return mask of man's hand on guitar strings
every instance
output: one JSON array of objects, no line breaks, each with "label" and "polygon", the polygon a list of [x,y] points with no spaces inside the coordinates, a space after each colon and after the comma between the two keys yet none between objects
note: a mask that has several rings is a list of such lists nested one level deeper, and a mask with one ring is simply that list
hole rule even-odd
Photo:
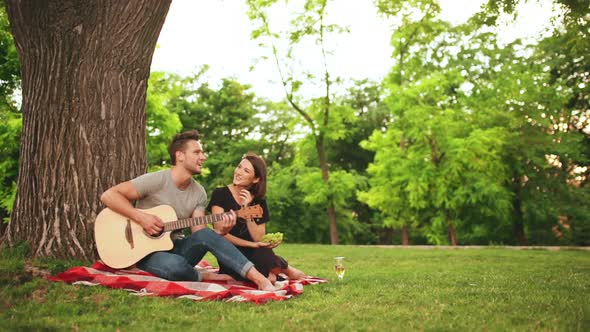
[{"label": "man's hand on guitar strings", "polygon": [[144,229],[148,234],[152,235],[156,235],[160,234],[163,229],[164,225],[164,224],[161,219],[157,216],[150,214],[145,213],[141,212],[141,218],[137,221]]}]

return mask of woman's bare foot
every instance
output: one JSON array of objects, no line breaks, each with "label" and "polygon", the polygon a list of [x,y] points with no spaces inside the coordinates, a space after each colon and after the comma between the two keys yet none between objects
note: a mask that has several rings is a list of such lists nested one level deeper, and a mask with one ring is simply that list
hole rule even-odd
[{"label": "woman's bare foot", "polygon": [[288,266],[288,268],[284,270],[284,272],[290,280],[300,280],[304,279],[307,275],[301,271],[291,266]]},{"label": "woman's bare foot", "polygon": [[263,286],[258,285],[258,289],[260,290],[269,291],[275,291],[278,289],[275,286],[270,283],[271,282],[267,280],[268,282],[268,284],[266,284]]},{"label": "woman's bare foot", "polygon": [[225,274],[221,274],[201,271],[202,280],[205,281],[205,280],[214,281],[233,281],[236,280],[229,275]]},{"label": "woman's bare foot", "polygon": [[261,274],[256,268],[252,267],[248,271],[246,275],[246,278],[250,280],[256,284],[258,289],[260,290],[269,291],[273,291],[277,290],[268,279]]}]

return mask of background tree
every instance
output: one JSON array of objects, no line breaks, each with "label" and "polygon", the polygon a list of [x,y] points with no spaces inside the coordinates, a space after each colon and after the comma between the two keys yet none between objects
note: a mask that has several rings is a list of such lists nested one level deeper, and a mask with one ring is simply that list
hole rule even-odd
[{"label": "background tree", "polygon": [[[510,113],[516,116],[508,124],[513,132],[518,133],[505,160],[513,175],[511,186],[513,193],[513,220],[516,242],[520,244],[535,243],[561,244],[571,240],[571,236],[586,239],[590,225],[587,208],[588,190],[587,186],[590,140],[588,101],[588,72],[590,64],[586,55],[590,49],[588,30],[589,22],[581,18],[590,14],[589,6],[576,1],[555,1],[556,12],[562,12],[555,19],[550,36],[525,48],[517,44],[510,59],[506,59],[505,65],[493,64],[489,72],[500,82],[495,90],[487,89],[489,83],[477,90],[497,99],[500,91],[500,99]],[[486,10],[474,17],[473,24],[487,28],[494,25],[501,12],[517,15],[515,9],[518,1],[488,2]]]},{"label": "background tree", "polygon": [[[449,27],[437,18],[441,10],[437,0],[421,1],[386,1],[376,0],[375,4],[379,13],[392,21],[392,29],[391,44],[394,48],[392,55],[395,63],[386,80],[389,84],[390,100],[397,98],[394,85],[401,90],[409,82],[416,80],[434,68],[427,57],[414,55],[423,55],[433,52],[431,45],[434,39]],[[416,227],[415,219],[407,215],[394,217],[386,216],[383,224],[386,229],[401,229],[401,244],[409,245],[410,229]],[[399,140],[400,148],[405,149],[407,140],[404,138],[403,125],[399,125],[398,129],[402,129],[401,136]],[[406,110],[397,110],[403,112],[391,116],[396,121],[403,121],[403,114]],[[403,204],[408,202],[408,198],[398,201]],[[409,211],[411,207],[407,206],[405,210]]]},{"label": "background tree", "polygon": [[[305,200],[311,204],[326,207],[330,228],[330,243],[339,244],[339,237],[337,224],[338,208],[345,208],[337,206],[336,201],[344,202],[353,196],[343,199],[347,193],[333,191],[337,188],[351,188],[347,185],[341,186],[337,184],[338,178],[330,179],[331,163],[326,153],[328,141],[342,137],[345,133],[344,120],[353,121],[353,111],[345,105],[335,103],[333,88],[339,79],[331,77],[329,66],[330,51],[327,44],[330,33],[347,31],[336,24],[330,24],[327,19],[327,10],[328,0],[308,0],[304,2],[302,10],[290,23],[289,30],[282,35],[272,30],[268,8],[277,3],[277,0],[248,0],[249,18],[259,26],[252,31],[252,39],[263,39],[269,43],[271,55],[279,73],[280,79],[285,91],[287,101],[302,118],[307,125],[317,158],[308,161],[316,163],[320,176],[319,180],[313,172],[300,175],[309,178],[301,183],[315,184],[315,186],[304,188],[308,196]],[[322,67],[318,74],[314,74],[309,68],[304,68],[295,74],[295,53],[304,47],[307,51],[311,45],[315,45]],[[317,78],[323,92],[320,97],[309,99],[302,98],[299,92],[304,81],[310,84]],[[277,45],[281,39],[288,40],[287,52],[283,54]],[[341,179],[350,177],[340,171]],[[309,190],[324,193],[319,196]]]},{"label": "background tree", "polygon": [[[423,225],[431,243],[450,243],[455,246],[458,242],[455,229],[468,220],[465,212],[470,211],[469,217],[494,213],[507,215],[508,196],[502,185],[506,175],[499,152],[505,143],[507,135],[502,128],[479,128],[469,114],[454,99],[450,98],[447,92],[460,85],[461,77],[451,72],[444,74],[434,74],[421,78],[420,82],[409,84],[396,96],[399,109],[404,109],[404,119],[392,124],[384,134],[377,130],[365,146],[377,152],[374,164],[369,169],[371,188],[368,192],[361,194],[361,198],[382,211],[391,219],[400,216]],[[398,145],[403,136],[406,142],[403,148]],[[403,198],[407,198],[410,210],[404,205]],[[403,124],[403,129],[398,129],[399,124]],[[448,238],[439,236],[446,233]],[[472,213],[477,209],[480,213]]]},{"label": "background tree", "polygon": [[[391,113],[384,102],[385,90],[381,84],[364,79],[354,81],[352,85],[342,97],[342,102],[354,111],[355,119],[351,122],[343,122],[347,130],[344,136],[335,140],[330,140],[328,147],[328,157],[338,168],[353,171],[358,178],[357,185],[354,190],[366,190],[368,185],[367,180],[367,167],[374,157],[374,152],[359,148],[360,143],[369,138],[375,129],[385,129],[391,120]],[[350,243],[369,244],[374,244],[378,243],[393,244],[393,228],[385,226],[378,212],[357,199],[351,199],[346,202],[354,221],[351,225],[355,229],[348,232],[354,232]]]},{"label": "background tree", "polygon": [[[389,105],[394,113],[392,129],[398,132],[387,137],[404,145],[416,147],[416,134],[429,136],[431,156],[440,156],[449,159],[451,150],[443,151],[445,142],[459,142],[452,129],[459,123],[462,129],[474,130],[481,139],[486,130],[500,140],[493,145],[495,165],[500,155],[509,175],[504,181],[505,190],[498,190],[498,184],[481,188],[496,188],[496,208],[486,207],[490,200],[479,201],[477,196],[469,197],[470,202],[477,202],[478,208],[460,208],[455,215],[463,215],[461,225],[463,234],[472,241],[511,241],[509,237],[495,236],[493,230],[506,230],[505,225],[512,221],[515,237],[519,243],[526,243],[525,226],[544,237],[541,242],[550,243],[556,239],[551,232],[557,220],[571,219],[568,215],[582,215],[579,206],[586,193],[571,186],[573,177],[584,179],[586,157],[584,143],[587,138],[578,132],[584,130],[584,93],[583,65],[578,71],[567,70],[568,84],[556,84],[555,75],[551,79],[547,72],[560,73],[570,63],[583,62],[584,56],[572,49],[571,54],[579,54],[575,61],[563,55],[556,58],[564,60],[561,66],[550,63],[549,59],[555,59],[555,48],[544,57],[530,55],[544,53],[538,45],[524,46],[519,41],[503,46],[498,43],[494,34],[485,25],[495,22],[488,11],[483,11],[466,24],[454,28],[418,14],[425,13],[437,8],[436,2],[410,1],[401,5],[396,2],[378,2],[382,11],[390,15],[404,13],[403,6],[413,6],[407,17],[420,19],[406,22],[402,14],[401,27],[396,30],[392,38],[398,62],[389,78]],[[380,160],[371,171],[376,175],[402,176],[405,172],[402,164],[413,157],[417,163],[425,152],[412,156],[401,153],[398,162]],[[423,165],[406,174],[404,182],[388,181],[386,176],[381,183],[372,177],[374,194],[363,194],[362,198],[379,206],[377,187],[392,191],[387,185],[407,187],[427,166]],[[449,202],[457,198],[468,198],[457,193],[477,192],[470,189],[471,182],[485,179],[481,175],[466,181],[469,177],[482,171],[468,167],[461,171],[466,177],[457,189],[461,191],[440,196]],[[399,209],[394,206],[394,211],[410,212],[404,218],[410,219],[423,214],[426,234],[437,235],[429,230],[445,218],[426,214],[407,208]],[[384,194],[383,199],[396,195],[401,203],[411,203],[420,192],[418,187],[413,191],[391,192]],[[437,107],[448,107],[455,110],[455,119],[446,120],[437,116]],[[567,44],[584,51],[583,39],[571,38]],[[512,195],[511,216],[506,215],[506,191]],[[425,196],[425,202],[440,209],[445,207],[436,204],[438,198]],[[434,188],[427,178],[422,178],[419,183],[432,193]],[[582,100],[574,110],[565,100]],[[411,79],[407,86],[400,84],[402,73]],[[448,130],[436,133],[433,128],[444,123]],[[453,174],[443,172],[445,182],[452,183]],[[400,55],[410,41],[415,41],[408,52],[403,52],[404,63]],[[427,117],[419,115],[427,104],[431,107]],[[384,149],[389,148],[376,133],[374,144],[380,141]],[[482,196],[493,197],[488,190],[477,189]],[[448,87],[441,97],[438,86]],[[436,163],[438,171],[444,170],[444,163]],[[368,143],[367,148],[376,148],[379,156],[379,148]],[[460,79],[448,79],[457,76],[453,71],[460,74]],[[389,153],[389,159],[395,158],[396,153]],[[483,160],[480,153],[471,155]],[[507,128],[508,132],[495,132],[503,128]],[[384,152],[382,158],[388,159],[388,154]],[[501,172],[495,175],[502,180]],[[579,32],[570,36],[581,36]],[[573,89],[576,93],[568,97]],[[562,228],[569,228],[567,222]],[[577,130],[567,130],[568,126]]]},{"label": "background tree", "polygon": [[146,168],[145,137],[145,96],[150,64],[156,42],[171,1],[49,1],[41,2],[8,0],[7,9],[21,64],[23,129],[21,143],[18,188],[15,205],[5,238],[10,245],[23,241],[30,244],[35,255],[84,258],[94,258],[93,221],[100,208],[99,196],[106,188],[145,172]]}]

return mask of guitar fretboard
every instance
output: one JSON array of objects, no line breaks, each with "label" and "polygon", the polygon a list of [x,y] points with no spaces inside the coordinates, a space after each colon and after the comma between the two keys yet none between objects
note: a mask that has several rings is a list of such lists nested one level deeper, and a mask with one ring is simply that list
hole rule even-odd
[{"label": "guitar fretboard", "polygon": [[187,228],[193,226],[211,223],[216,222],[222,220],[224,214],[229,216],[230,212],[224,212],[226,213],[218,214],[208,215],[200,217],[180,219],[175,221],[165,222],[164,232],[173,231],[179,229]]}]

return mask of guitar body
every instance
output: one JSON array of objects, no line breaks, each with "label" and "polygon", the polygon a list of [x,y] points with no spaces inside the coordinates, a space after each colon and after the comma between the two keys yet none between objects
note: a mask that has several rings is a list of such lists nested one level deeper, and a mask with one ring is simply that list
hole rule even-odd
[{"label": "guitar body", "polygon": [[[141,226],[132,220],[107,208],[100,212],[95,221],[95,239],[98,252],[101,259],[104,263],[113,268],[125,268],[133,265],[146,256],[154,252],[171,250],[173,247],[173,243],[171,239],[170,232],[165,232],[156,237],[152,237],[145,232]],[[141,211],[158,216],[162,221],[172,221],[178,219],[173,208],[167,205],[162,205]]]}]

